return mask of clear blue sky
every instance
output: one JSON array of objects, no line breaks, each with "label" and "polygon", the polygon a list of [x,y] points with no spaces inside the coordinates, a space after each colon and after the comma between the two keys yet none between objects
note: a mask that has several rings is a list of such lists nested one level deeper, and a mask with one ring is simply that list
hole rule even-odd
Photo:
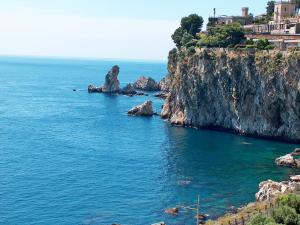
[{"label": "clear blue sky", "polygon": [[170,36],[175,28],[179,26],[180,18],[191,13],[197,13],[205,19],[213,13],[213,8],[217,9],[217,15],[240,15],[242,6],[249,6],[252,14],[260,14],[265,12],[266,0],[233,0],[229,1],[219,0],[204,1],[196,0],[50,0],[0,0],[0,31],[1,35],[0,54],[23,55],[59,56],[74,57],[116,58],[137,59],[166,59],[168,51],[173,45]]}]

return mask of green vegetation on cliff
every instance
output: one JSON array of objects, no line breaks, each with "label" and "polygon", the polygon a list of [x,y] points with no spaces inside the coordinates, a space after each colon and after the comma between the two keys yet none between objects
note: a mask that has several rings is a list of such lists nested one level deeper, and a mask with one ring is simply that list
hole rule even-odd
[{"label": "green vegetation on cliff", "polygon": [[205,224],[208,225],[234,224],[260,225],[300,225],[300,196],[296,194],[290,194],[288,195],[281,195],[271,204],[272,206],[270,208],[270,203],[264,202],[258,202],[252,203],[238,210],[237,214],[228,214],[214,221],[209,221]]},{"label": "green vegetation on cliff", "polygon": [[181,26],[175,30],[174,35],[173,33],[172,38],[174,42],[178,48],[181,48],[181,46],[185,46],[187,43],[195,38],[196,38],[196,34],[200,32],[202,28],[204,22],[202,17],[197,15],[198,14],[192,14],[190,15],[182,18],[181,21]]},{"label": "green vegetation on cliff", "polygon": [[210,26],[206,32],[200,32],[202,28],[203,24],[203,18],[196,14],[192,14],[188,16],[181,19],[181,26],[177,28],[172,36],[172,38],[177,48],[180,52],[181,58],[186,54],[191,55],[195,53],[195,48],[234,48],[238,49],[242,48],[249,49],[265,50],[269,50],[274,48],[272,44],[266,39],[259,40],[255,42],[252,40],[246,40],[245,35],[246,31],[241,25],[240,23],[235,23],[223,25],[218,25]]}]

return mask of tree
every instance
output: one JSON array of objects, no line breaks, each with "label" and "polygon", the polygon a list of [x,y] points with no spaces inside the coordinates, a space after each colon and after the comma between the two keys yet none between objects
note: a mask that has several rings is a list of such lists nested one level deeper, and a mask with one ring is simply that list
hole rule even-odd
[{"label": "tree", "polygon": [[257,49],[262,50],[266,50],[270,44],[268,40],[266,39],[259,39],[256,44],[257,48]]},{"label": "tree", "polygon": [[201,31],[203,24],[204,21],[202,17],[197,15],[198,14],[192,14],[186,17],[183,17],[181,21],[181,25],[182,29],[186,30],[188,33],[194,36]]},{"label": "tree", "polygon": [[181,46],[181,41],[186,31],[181,27],[180,27],[178,28],[177,28],[172,36],[171,36],[174,42],[179,49]]},{"label": "tree", "polygon": [[245,38],[244,33],[245,35],[245,31],[241,25],[242,24],[236,23],[231,23],[233,24],[228,24],[223,26],[219,26],[211,27],[208,31],[208,36],[200,35],[200,39],[199,44],[202,45],[210,47],[234,47],[234,46],[243,42]]},{"label": "tree", "polygon": [[268,1],[266,9],[266,12],[268,16],[272,16],[274,12],[275,8],[275,1]]},{"label": "tree", "polygon": [[185,32],[181,40],[181,46],[185,46],[186,45],[194,39],[194,36],[187,32]]}]

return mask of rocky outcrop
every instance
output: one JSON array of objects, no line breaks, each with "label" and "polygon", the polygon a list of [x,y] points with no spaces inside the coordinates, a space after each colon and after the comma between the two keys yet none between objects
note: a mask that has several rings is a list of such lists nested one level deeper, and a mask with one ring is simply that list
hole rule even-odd
[{"label": "rocky outcrop", "polygon": [[147,77],[143,76],[141,77],[135,82],[133,86],[134,86],[134,88],[138,90],[149,91],[159,91],[159,86],[156,82],[155,80],[150,77]]},{"label": "rocky outcrop", "polygon": [[158,86],[159,84],[159,90],[163,92],[167,92],[166,93],[170,91],[171,83],[171,79],[169,75],[168,75],[162,79],[159,83]]},{"label": "rocky outcrop", "polygon": [[155,93],[154,97],[162,99],[167,99],[167,98],[169,95],[169,93],[165,92],[160,92],[156,94]]},{"label": "rocky outcrop", "polygon": [[196,53],[190,56],[183,52],[179,53],[175,51],[170,52],[168,65],[169,75],[168,73],[170,95],[166,100],[161,114],[162,118],[169,120],[172,124],[202,128],[209,128],[229,130],[248,135],[279,139],[287,141],[300,142],[300,52],[258,51],[232,51],[221,49],[197,49]]},{"label": "rocky outcrop", "polygon": [[127,85],[123,88],[121,89],[119,93],[123,95],[132,96],[137,94],[137,92],[134,88],[132,84],[129,84]]},{"label": "rocky outcrop", "polygon": [[105,78],[105,82],[102,88],[102,92],[107,93],[118,93],[120,90],[120,83],[118,79],[119,72],[120,70],[119,66],[113,66],[111,70],[108,73]]},{"label": "rocky outcrop", "polygon": [[300,166],[300,162],[299,160],[294,158],[292,155],[293,154],[287,154],[287,155],[280,157],[279,158],[275,160],[276,165],[280,166],[291,167],[295,167],[295,168],[299,166]]},{"label": "rocky outcrop", "polygon": [[299,156],[300,154],[300,149],[296,148],[298,149],[293,150],[295,151],[291,153],[284,156],[280,157],[275,160],[276,165],[281,166],[296,168],[300,168],[300,159],[295,158],[295,156]]},{"label": "rocky outcrop", "polygon": [[102,87],[97,87],[94,85],[89,85],[88,88],[88,92],[91,93],[102,93]]},{"label": "rocky outcrop", "polygon": [[272,200],[280,194],[287,194],[292,193],[296,191],[300,185],[300,176],[298,175],[296,176],[292,176],[289,181],[281,182],[277,182],[270,180],[262,182],[259,186],[259,191],[256,195],[256,200],[259,201],[270,201]]},{"label": "rocky outcrop", "polygon": [[140,116],[153,116],[154,114],[153,110],[152,101],[146,101],[146,102],[133,108],[130,110],[128,112],[129,115]]}]

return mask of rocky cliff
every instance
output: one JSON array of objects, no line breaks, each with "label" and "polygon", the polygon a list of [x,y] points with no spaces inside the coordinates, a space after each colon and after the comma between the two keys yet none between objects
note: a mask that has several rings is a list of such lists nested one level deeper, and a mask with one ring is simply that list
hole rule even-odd
[{"label": "rocky cliff", "polygon": [[258,51],[232,51],[221,49],[197,49],[196,53],[190,54],[173,50],[170,52],[168,66],[169,73],[163,82],[170,94],[165,102],[161,116],[174,124],[202,128],[215,128],[233,131],[243,134],[296,142],[300,143],[300,52]]}]

